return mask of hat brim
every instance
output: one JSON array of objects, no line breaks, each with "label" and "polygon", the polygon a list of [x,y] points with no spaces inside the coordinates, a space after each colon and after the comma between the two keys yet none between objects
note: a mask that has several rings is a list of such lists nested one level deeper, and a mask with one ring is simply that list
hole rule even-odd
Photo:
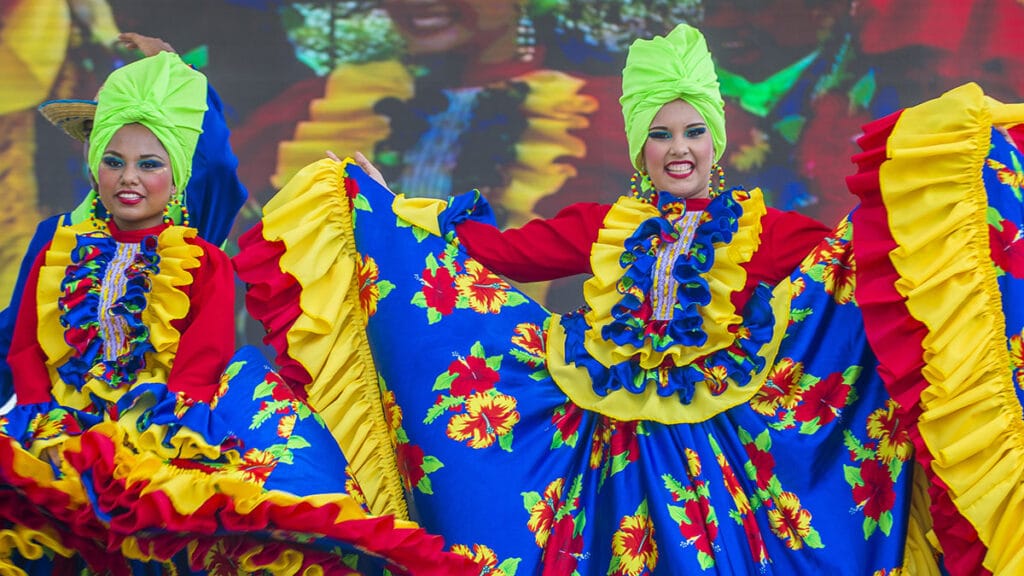
[{"label": "hat brim", "polygon": [[97,105],[97,101],[87,100],[80,100],[62,99],[44,102],[38,106],[38,110],[49,122],[77,140],[84,142],[87,140],[90,124],[94,118]]}]

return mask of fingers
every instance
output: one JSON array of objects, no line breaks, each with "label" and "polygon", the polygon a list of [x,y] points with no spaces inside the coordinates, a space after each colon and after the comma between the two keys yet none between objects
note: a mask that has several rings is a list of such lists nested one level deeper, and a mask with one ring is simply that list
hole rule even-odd
[{"label": "fingers", "polygon": [[383,186],[383,187],[388,188],[387,184],[382,174],[362,152],[356,151],[354,155],[354,159],[359,166],[363,169],[369,177]]},{"label": "fingers", "polygon": [[118,40],[124,44],[127,48],[139,50],[147,57],[157,54],[164,51],[176,53],[175,49],[168,43],[161,39],[147,36],[132,32],[125,32],[118,35]]},{"label": "fingers", "polygon": [[326,153],[327,157],[332,160],[336,162],[341,162],[341,159],[332,151],[327,149]]}]

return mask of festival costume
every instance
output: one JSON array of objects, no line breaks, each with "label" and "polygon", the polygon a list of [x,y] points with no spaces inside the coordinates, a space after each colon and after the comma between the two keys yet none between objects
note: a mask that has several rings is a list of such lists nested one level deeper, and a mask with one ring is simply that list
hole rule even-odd
[{"label": "festival costume", "polygon": [[[223,104],[215,90],[208,85],[207,100],[207,111],[203,118],[202,133],[197,143],[192,163],[192,174],[185,198],[185,205],[189,218],[188,224],[198,230],[199,237],[219,246],[226,240],[238,212],[249,194],[236,175],[238,161],[229,144],[229,130],[223,114]],[[91,192],[74,211],[49,217],[38,224],[22,260],[9,305],[0,314],[0,408],[13,396],[13,388],[10,372],[6,360],[27,276],[37,256],[52,239],[57,228],[85,221],[90,217],[95,192]],[[183,224],[180,212],[176,223]]]},{"label": "festival costume", "polygon": [[[472,256],[474,221],[490,216],[478,193],[443,201],[392,196],[351,163],[323,161],[305,168],[265,208],[263,221],[243,237],[235,268],[250,287],[247,306],[265,324],[286,380],[318,410],[348,411],[350,423],[332,430],[347,455],[382,449],[359,438],[389,434],[395,447],[378,452],[375,467],[357,469],[381,482],[367,498],[381,508],[398,488],[405,488],[410,514],[488,570],[547,574],[854,574],[938,574],[937,543],[952,573],[1018,573],[1023,559],[1016,522],[1020,493],[1021,360],[1024,202],[1019,195],[1021,157],[990,127],[1024,119],[1024,111],[993,102],[971,85],[867,127],[860,175],[850,183],[863,202],[773,288],[755,286],[742,310],[733,305],[770,247],[773,226],[758,191],[731,190],[689,213],[676,202],[652,204],[624,198],[605,212],[588,257],[594,276],[584,287],[589,308],[562,316],[550,313],[518,292]],[[578,207],[563,216],[594,223],[591,208]],[[565,245],[547,251],[577,254],[572,227]],[[982,342],[968,356],[957,342]]]},{"label": "festival costume", "polygon": [[[137,571],[221,573],[376,573],[386,568],[402,573],[463,574],[469,561],[442,550],[442,540],[390,515],[369,515],[326,421],[293,394],[253,347],[234,352],[234,279],[227,255],[198,237],[196,229],[166,223],[142,230],[121,231],[116,214],[110,223],[96,217],[58,230],[29,273],[9,356],[18,405],[0,419],[0,570],[11,573],[68,571],[125,574]],[[109,143],[122,126],[138,123],[150,130],[167,152],[177,190],[185,189],[204,108],[205,79],[166,51],[113,72],[99,95],[89,160],[95,175]],[[117,170],[117,164],[106,160],[104,170]]]}]

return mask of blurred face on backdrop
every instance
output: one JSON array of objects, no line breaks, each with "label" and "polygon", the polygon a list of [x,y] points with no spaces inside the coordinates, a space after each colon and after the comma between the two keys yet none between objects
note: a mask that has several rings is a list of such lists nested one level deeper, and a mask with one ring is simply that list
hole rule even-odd
[{"label": "blurred face on backdrop", "polygon": [[705,198],[709,196],[708,185],[714,155],[712,135],[703,117],[688,103],[682,100],[675,100],[664,105],[655,116],[649,129],[648,136],[643,148],[644,165],[656,189],[680,198]]},{"label": "blurred face on backdrop", "polygon": [[111,139],[103,154],[97,170],[98,194],[103,205],[111,215],[114,222],[121,230],[140,230],[158,225],[162,222],[165,208],[173,195],[173,175],[169,157],[163,145],[149,129],[139,124],[128,124],[121,128]]},{"label": "blurred face on backdrop", "polygon": [[704,33],[716,62],[725,69],[753,81],[759,81],[802,58],[818,48],[824,35],[828,34],[835,22],[849,11],[849,0],[716,0],[705,4],[705,16],[700,28]]},{"label": "blurred face on backdrop", "polygon": [[512,0],[383,0],[383,6],[400,34],[405,38],[409,53],[414,55],[456,52],[467,54],[482,62],[492,62],[510,59],[515,56],[517,26],[519,17],[518,1]]}]

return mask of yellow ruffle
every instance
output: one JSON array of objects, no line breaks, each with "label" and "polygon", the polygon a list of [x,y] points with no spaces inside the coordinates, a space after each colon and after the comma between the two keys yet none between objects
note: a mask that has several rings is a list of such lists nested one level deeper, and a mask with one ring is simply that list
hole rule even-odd
[{"label": "yellow ruffle", "polygon": [[16,525],[11,528],[0,530],[0,574],[12,574],[25,575],[25,571],[10,562],[10,554],[16,550],[24,559],[35,560],[41,558],[46,551],[50,550],[64,557],[70,557],[75,553],[63,545],[57,532],[48,525],[39,530],[31,529],[21,525]]},{"label": "yellow ruffle", "polygon": [[584,284],[584,297],[590,308],[585,317],[590,328],[586,335],[585,346],[590,355],[606,367],[638,357],[642,369],[658,368],[669,357],[676,366],[683,366],[706,354],[728,347],[736,337],[728,330],[742,321],[731,301],[732,294],[743,289],[747,278],[743,265],[749,261],[760,244],[761,218],[766,212],[761,191],[753,188],[748,199],[739,201],[743,210],[738,229],[730,243],[716,248],[714,268],[705,276],[711,293],[711,303],[701,308],[703,328],[707,335],[706,344],[700,347],[673,346],[664,351],[656,351],[647,346],[640,348],[633,345],[618,345],[601,337],[601,329],[613,320],[611,309],[623,298],[616,286],[626,271],[618,264],[625,242],[643,221],[658,215],[658,210],[649,204],[625,197],[615,203],[604,220],[603,226],[591,251],[592,278]]},{"label": "yellow ruffle", "polygon": [[896,286],[912,316],[927,327],[922,374],[929,384],[919,398],[923,412],[917,425],[933,459],[932,470],[945,483],[958,510],[973,525],[988,550],[982,564],[995,574],[1024,574],[1024,549],[1019,522],[1024,516],[1024,416],[1012,380],[999,287],[991,261],[986,216],[988,204],[981,176],[993,122],[1012,124],[1024,120],[1024,107],[1003,105],[985,96],[977,85],[967,84],[902,113],[887,143],[888,160],[880,168],[881,189],[896,247],[889,256],[900,278]]},{"label": "yellow ruffle", "polygon": [[[298,496],[291,493],[265,489],[262,484],[249,479],[243,470],[230,468],[213,473],[201,470],[186,470],[168,465],[162,456],[133,447],[126,427],[118,423],[104,422],[92,427],[89,432],[103,435],[111,439],[115,448],[114,461],[116,478],[129,486],[145,485],[139,493],[140,497],[155,492],[164,494],[177,512],[186,516],[194,514],[210,500],[223,493],[231,496],[232,509],[243,515],[248,515],[266,502],[286,507],[302,503],[317,506],[337,505],[339,509],[336,521],[366,518],[366,513],[355,498],[329,494]],[[65,451],[76,451],[80,440],[77,436],[65,444]],[[398,526],[416,527],[414,523],[395,520]]]},{"label": "yellow ruffle", "polygon": [[749,382],[741,387],[729,378],[726,390],[718,395],[712,394],[706,385],[697,384],[691,403],[683,404],[676,395],[660,396],[653,386],[647,386],[641,395],[620,388],[602,396],[595,393],[587,368],[566,363],[564,356],[565,333],[558,315],[554,315],[549,328],[546,357],[548,370],[556,384],[577,406],[619,420],[629,421],[642,420],[671,424],[703,422],[720,413],[750,400],[763,384],[774,363],[788,324],[792,292],[788,277],[775,287],[771,301],[775,322],[772,338],[759,349],[758,353],[765,361],[764,369],[752,376]]},{"label": "yellow ruffle", "polygon": [[438,217],[448,206],[448,202],[444,200],[431,198],[409,198],[401,194],[396,196],[392,206],[393,212],[399,217],[415,226],[425,230],[436,236],[441,236]]},{"label": "yellow ruffle", "polygon": [[359,300],[359,256],[356,250],[352,218],[343,183],[345,165],[352,162],[348,158],[344,164],[322,160],[303,169],[264,208],[263,233],[265,240],[283,242],[287,249],[280,262],[281,270],[295,278],[302,288],[300,305],[302,313],[287,333],[288,354],[303,366],[313,379],[307,388],[309,401],[323,418],[348,459],[354,476],[364,491],[370,510],[376,514],[393,514],[400,518],[408,517],[396,459],[384,413],[376,371],[365,332],[367,321]]},{"label": "yellow ruffle", "polygon": [[929,538],[932,534],[932,521],[929,508],[931,503],[928,493],[928,478],[919,463],[912,462],[911,472],[912,476],[911,497],[904,550],[903,572],[908,575],[919,576],[941,576],[938,557],[940,553],[932,544]]},{"label": "yellow ruffle", "polygon": [[[147,353],[145,369],[138,374],[137,382],[161,382],[166,383],[180,339],[180,334],[170,323],[187,316],[190,305],[189,297],[178,287],[189,285],[193,280],[190,270],[199,266],[198,257],[202,255],[202,248],[184,240],[196,236],[196,229],[177,226],[165,228],[158,238],[158,249],[160,273],[150,276],[151,290],[147,297],[147,305],[142,315],[142,321],[150,330],[149,339],[156,351]],[[40,269],[37,293],[38,339],[46,358],[54,399],[63,406],[81,409],[90,405],[89,393],[114,402],[124,390],[111,390],[104,384],[89,378],[81,391],[63,381],[56,370],[73,355],[73,350],[64,340],[64,329],[60,324],[58,300],[62,295],[60,285],[71,262],[71,253],[77,245],[77,235],[95,231],[94,225],[88,221],[76,225],[58,228]]]}]

